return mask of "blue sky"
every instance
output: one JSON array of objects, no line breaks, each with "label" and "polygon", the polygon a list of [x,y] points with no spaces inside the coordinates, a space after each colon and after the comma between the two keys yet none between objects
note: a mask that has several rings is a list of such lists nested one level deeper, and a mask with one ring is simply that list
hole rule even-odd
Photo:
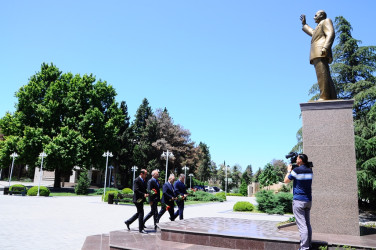
[{"label": "blue sky", "polygon": [[231,0],[179,1],[119,1],[70,0],[58,1],[19,1],[3,1],[0,6],[0,24],[2,36],[0,42],[1,57],[0,66],[0,116],[15,111],[15,92],[28,82],[29,77],[39,71],[41,63],[54,63],[61,71],[76,74],[92,73],[99,79],[105,80],[117,90],[117,102],[126,101],[132,120],[143,98],[147,98],[153,110],[166,107],[176,123],[190,130],[192,140],[198,144],[201,140],[209,146],[212,160],[219,164],[225,162],[230,165],[239,164],[243,169],[251,163],[254,171],[264,166],[273,159],[282,159],[296,143],[296,132],[301,127],[300,110],[299,104],[309,100],[308,90],[316,80],[314,68],[309,63],[310,38],[301,29],[300,14],[306,14],[308,24],[315,28],[313,17],[317,10],[324,9],[332,20],[342,14],[353,26],[353,37],[363,41],[362,45],[375,45],[376,35],[374,31],[376,0],[355,1],[345,0],[323,1],[271,1]]}]

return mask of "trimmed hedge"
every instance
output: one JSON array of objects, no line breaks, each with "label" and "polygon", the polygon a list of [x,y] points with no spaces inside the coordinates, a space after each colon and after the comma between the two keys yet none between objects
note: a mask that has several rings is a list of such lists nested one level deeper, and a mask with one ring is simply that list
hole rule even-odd
[{"label": "trimmed hedge", "polygon": [[13,188],[16,188],[17,191],[17,188],[25,188],[27,192],[27,189],[24,185],[20,184],[15,184],[11,186],[10,185],[9,191],[13,191]]},{"label": "trimmed hedge", "polygon": [[[42,196],[48,196],[50,195],[50,191],[47,187],[43,186],[40,186],[39,195]],[[30,188],[27,193],[28,196],[37,196],[38,192],[38,186],[33,186],[35,187]]]},{"label": "trimmed hedge", "polygon": [[122,191],[123,194],[133,194],[133,193],[132,189],[128,188],[124,188]]},{"label": "trimmed hedge", "polygon": [[[95,192],[96,195],[103,195],[104,189],[105,188],[99,188],[101,189],[96,189]],[[120,191],[116,188],[106,188],[106,192],[109,191]]]},{"label": "trimmed hedge", "polygon": [[233,211],[253,211],[254,209],[254,205],[249,202],[245,201],[238,201],[240,202],[236,202],[233,208]]},{"label": "trimmed hedge", "polygon": [[119,191],[118,193],[118,191],[114,191],[110,190],[111,191],[106,191],[106,193],[104,197],[104,202],[108,202],[108,198],[109,194],[114,194],[114,199],[117,199]]},{"label": "trimmed hedge", "polygon": [[224,200],[223,198],[213,195],[213,194],[202,191],[196,191],[197,192],[193,192],[191,195],[187,196],[187,200],[190,201],[218,201],[223,202]]},{"label": "trimmed hedge", "polygon": [[243,194],[239,193],[227,193],[227,196],[243,196]]}]

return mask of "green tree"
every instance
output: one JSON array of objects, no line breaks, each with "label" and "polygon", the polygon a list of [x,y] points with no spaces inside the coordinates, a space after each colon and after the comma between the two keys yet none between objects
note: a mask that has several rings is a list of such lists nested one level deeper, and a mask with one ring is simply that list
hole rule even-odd
[{"label": "green tree", "polygon": [[259,178],[262,172],[262,171],[261,167],[260,167],[253,176],[253,181],[255,182],[259,182]]},{"label": "green tree", "polygon": [[[195,160],[193,159],[194,149],[194,142],[192,142],[190,138],[190,134],[189,130],[185,129],[178,124],[174,124],[173,120],[169,114],[166,108],[162,111],[161,109],[157,109],[153,118],[155,119],[156,127],[156,132],[157,136],[155,141],[152,144],[153,148],[156,153],[156,159],[160,159],[161,152],[167,150],[173,152],[174,156],[168,166],[170,170],[175,169],[177,174],[183,172],[182,167],[186,165],[190,168],[190,172],[195,172]],[[163,164],[160,160],[157,164]],[[165,163],[165,160],[162,161]]]},{"label": "green tree", "polygon": [[152,156],[153,149],[151,144],[156,140],[156,127],[157,125],[155,119],[152,119],[153,113],[148,101],[145,97],[136,112],[135,119],[131,125],[134,138],[135,145],[133,151],[133,161],[135,165],[139,166],[139,170],[142,168],[147,168],[150,161],[156,158]]},{"label": "green tree", "polygon": [[209,148],[205,143],[201,142],[200,143],[198,147],[199,147],[199,165],[197,170],[197,174],[198,178],[202,181],[206,181],[210,178],[211,172],[211,158],[209,150]]},{"label": "green tree", "polygon": [[78,195],[84,195],[88,194],[88,190],[90,186],[90,180],[88,176],[88,172],[85,168],[80,174],[77,185],[76,185],[75,189],[75,193]]},{"label": "green tree", "polygon": [[273,159],[271,163],[273,166],[275,170],[278,177],[278,181],[283,182],[285,176],[287,172],[287,167],[286,163],[282,160],[279,160]]},{"label": "green tree", "polygon": [[240,183],[241,183],[241,175],[242,177],[241,170],[241,166],[237,164],[235,164],[232,169],[232,175],[231,173],[232,182],[233,186],[238,188]]},{"label": "green tree", "polygon": [[243,196],[247,196],[248,194],[248,185],[244,179],[241,179],[241,183],[239,191]]},{"label": "green tree", "polygon": [[118,187],[118,183],[120,182],[122,186],[128,187],[132,187],[132,174],[130,170],[134,163],[133,160],[133,154],[132,154],[134,146],[134,141],[133,143],[134,138],[130,124],[130,118],[128,112],[128,108],[125,102],[126,101],[122,101],[120,105],[120,109],[124,118],[120,127],[119,128],[119,132],[117,136],[117,144],[118,148],[113,152],[114,158],[113,156],[114,172],[114,183],[115,187]]},{"label": "green tree", "polygon": [[91,75],[80,76],[69,73],[63,73],[54,65],[42,64],[41,71],[30,77],[29,82],[16,93],[18,100],[15,114],[8,113],[0,121],[0,126],[5,136],[5,141],[0,144],[0,161],[5,163],[8,157],[5,153],[11,149],[12,142],[17,141],[17,151],[20,155],[19,162],[34,167],[39,163],[38,154],[44,150],[48,156],[45,160],[44,168],[51,171],[55,171],[55,187],[60,187],[60,178],[70,174],[75,165],[88,168],[92,167],[103,168],[103,159],[102,155],[105,150],[112,150],[116,148],[115,139],[118,133],[121,122],[124,119],[115,101],[116,91],[105,82],[98,81]]},{"label": "green tree", "polygon": [[259,177],[258,176],[259,182],[261,187],[266,187],[274,184],[277,183],[279,178],[277,173],[273,165],[269,163],[264,167],[264,168]]}]

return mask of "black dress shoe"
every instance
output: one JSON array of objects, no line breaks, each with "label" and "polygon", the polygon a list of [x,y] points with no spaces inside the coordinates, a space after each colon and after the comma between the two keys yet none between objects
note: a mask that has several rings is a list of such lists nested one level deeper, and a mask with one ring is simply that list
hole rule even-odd
[{"label": "black dress shoe", "polygon": [[157,226],[156,224],[154,227],[154,228],[156,231],[158,227]]},{"label": "black dress shoe", "polygon": [[143,228],[147,228],[144,223]]},{"label": "black dress shoe", "polygon": [[130,230],[129,223],[126,221],[124,222],[127,227],[128,230]]},{"label": "black dress shoe", "polygon": [[144,230],[142,230],[140,231],[138,232],[144,234],[149,234]]}]

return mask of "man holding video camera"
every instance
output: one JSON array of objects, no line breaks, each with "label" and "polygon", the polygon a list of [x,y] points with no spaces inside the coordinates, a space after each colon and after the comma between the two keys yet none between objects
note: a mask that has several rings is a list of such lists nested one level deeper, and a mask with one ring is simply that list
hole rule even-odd
[{"label": "man holding video camera", "polygon": [[284,179],[284,183],[288,183],[293,180],[293,211],[300,234],[301,241],[300,244],[300,249],[310,249],[311,242],[312,238],[312,229],[310,223],[310,212],[312,204],[312,181],[313,175],[312,168],[313,166],[311,162],[308,162],[308,156],[304,154],[298,154],[296,158],[296,164],[293,164],[294,159],[293,157],[291,163],[287,169],[288,171]]}]

